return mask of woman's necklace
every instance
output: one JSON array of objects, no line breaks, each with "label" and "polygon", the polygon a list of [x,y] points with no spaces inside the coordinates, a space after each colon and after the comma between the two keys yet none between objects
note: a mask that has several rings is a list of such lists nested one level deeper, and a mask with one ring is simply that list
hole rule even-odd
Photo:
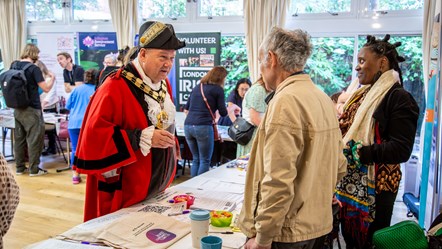
[{"label": "woman's necklace", "polygon": [[157,121],[156,127],[160,129],[164,129],[164,124],[167,123],[169,117],[167,112],[164,109],[164,105],[165,99],[167,92],[167,88],[165,80],[161,82],[161,86],[159,90],[154,90],[148,85],[139,78],[130,72],[123,70],[121,73],[121,75],[132,83],[140,89],[146,94],[160,104],[161,111],[156,115]]}]

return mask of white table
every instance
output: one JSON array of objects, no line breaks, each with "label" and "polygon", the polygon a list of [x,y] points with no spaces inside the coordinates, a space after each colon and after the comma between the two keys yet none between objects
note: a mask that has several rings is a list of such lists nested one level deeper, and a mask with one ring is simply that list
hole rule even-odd
[{"label": "white table", "polygon": [[[184,123],[186,116],[184,112],[177,112],[175,117],[175,121],[177,136],[182,137],[184,137],[185,136],[184,131]],[[223,140],[229,142],[233,142],[233,140],[229,137],[227,132],[229,127],[227,126],[222,126],[218,125],[218,131],[220,135]]]},{"label": "white table", "polygon": [[[245,178],[245,171],[238,168],[228,168],[227,165],[231,165],[236,162],[230,162],[210,171],[168,189],[159,197],[150,199],[142,202],[131,207],[120,210],[114,213],[101,218],[105,220],[113,219],[110,217],[116,216],[120,217],[123,213],[134,212],[148,203],[160,203],[163,205],[173,196],[184,191],[193,191],[197,197],[196,192],[208,194],[214,193],[211,186],[206,188],[203,183],[209,180],[218,182],[217,186],[231,186],[230,190],[225,190],[232,192],[223,194],[230,195],[232,199],[237,198],[238,200],[235,212],[239,213],[242,204]],[[85,249],[92,248],[88,245],[58,240],[50,239],[28,246],[28,249],[55,249],[62,248]],[[240,248],[245,242],[246,238],[242,233],[238,232],[231,234],[210,233],[218,229],[211,226],[209,235],[214,235],[223,238],[223,248]],[[188,249],[192,248],[191,237],[190,233],[169,247],[175,249]],[[175,216],[179,221],[190,222],[189,218],[188,215]],[[84,227],[83,223],[71,229],[70,231]],[[101,224],[100,218],[88,222],[93,222],[97,220],[96,224]],[[231,247],[226,247],[226,245],[236,245]],[[95,230],[89,230],[91,233]]]},{"label": "white table", "polygon": [[[0,109],[0,127],[2,127],[2,151],[4,156],[9,160],[14,160],[14,134],[13,130],[15,129],[15,121],[13,111],[13,109]],[[58,136],[61,122],[67,120],[67,115],[63,114],[47,113],[43,113],[43,117],[45,124],[45,129],[50,130],[55,128]],[[5,146],[7,133],[10,128],[11,132],[11,154],[6,156],[5,152]],[[69,161],[67,159],[68,163],[69,165]],[[68,151],[69,153],[69,148]]]}]

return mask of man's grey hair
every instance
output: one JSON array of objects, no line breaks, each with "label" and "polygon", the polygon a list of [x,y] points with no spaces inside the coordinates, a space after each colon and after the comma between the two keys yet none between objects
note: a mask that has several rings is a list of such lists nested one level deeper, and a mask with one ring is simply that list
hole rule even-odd
[{"label": "man's grey hair", "polygon": [[113,64],[116,64],[117,62],[117,58],[116,54],[111,53],[106,55],[105,56],[103,60],[110,58],[111,59]]},{"label": "man's grey hair", "polygon": [[303,70],[307,60],[310,56],[312,52],[312,45],[310,40],[310,36],[307,32],[300,29],[291,30],[287,30],[277,27],[273,27],[271,31],[264,39],[259,49],[263,52],[264,57],[261,61],[267,61],[268,51],[272,51],[277,56],[278,62],[283,69],[289,72],[293,72]]}]

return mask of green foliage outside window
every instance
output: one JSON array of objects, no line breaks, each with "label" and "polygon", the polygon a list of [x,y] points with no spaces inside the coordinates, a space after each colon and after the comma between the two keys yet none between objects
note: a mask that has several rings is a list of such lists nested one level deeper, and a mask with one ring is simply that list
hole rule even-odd
[{"label": "green foliage outside window", "polygon": [[221,36],[221,65],[225,67],[228,71],[228,75],[226,80],[224,89],[227,97],[231,90],[234,89],[237,81],[242,78],[249,78],[248,64],[246,48],[245,40],[245,36]]},{"label": "green foliage outside window", "polygon": [[139,10],[142,18],[148,19],[151,18],[171,18],[186,17],[186,0],[139,0]]},{"label": "green foliage outside window", "polygon": [[98,20],[105,19],[110,20],[111,18],[108,0],[72,0],[74,19],[77,20]]},{"label": "green foliage outside window", "polygon": [[313,50],[312,55],[308,61],[305,70],[311,77],[314,83],[321,89],[330,96],[335,93],[341,91],[350,84],[352,75],[352,66],[354,50],[354,38],[342,37],[325,37],[321,38],[312,38]]},{"label": "green foliage outside window", "polygon": [[27,20],[32,21],[45,21],[62,20],[62,1],[54,0],[26,0],[25,4],[26,8],[26,14]]},{"label": "green foliage outside window", "polygon": [[369,5],[370,10],[413,10],[422,9],[423,7],[423,0],[370,0]]},{"label": "green foliage outside window", "polygon": [[98,7],[98,2],[95,0],[73,0],[73,7],[74,11],[76,10],[80,10],[97,9]]},{"label": "green foliage outside window", "polygon": [[207,16],[211,17],[216,16],[243,16],[243,1],[239,0],[201,0],[199,5],[200,9],[199,15],[202,16]]},{"label": "green foliage outside window", "polygon": [[314,1],[308,0],[292,0],[290,10],[291,8],[291,14],[300,13],[317,13],[338,12],[351,12],[351,0],[318,0]]}]

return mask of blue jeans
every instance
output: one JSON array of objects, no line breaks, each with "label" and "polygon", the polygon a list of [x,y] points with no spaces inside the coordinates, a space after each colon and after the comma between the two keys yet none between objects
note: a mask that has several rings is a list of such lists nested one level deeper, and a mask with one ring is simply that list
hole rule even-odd
[{"label": "blue jeans", "polygon": [[70,166],[72,169],[72,165],[74,164],[74,159],[76,151],[77,143],[78,145],[78,140],[80,132],[80,129],[68,129],[70,139],[71,139],[72,148],[71,149],[71,155]]},{"label": "blue jeans", "polygon": [[192,153],[193,159],[191,169],[191,176],[193,177],[201,174],[205,172],[209,171],[209,169],[214,148],[214,133],[212,125],[185,125],[184,129],[186,140]]}]

